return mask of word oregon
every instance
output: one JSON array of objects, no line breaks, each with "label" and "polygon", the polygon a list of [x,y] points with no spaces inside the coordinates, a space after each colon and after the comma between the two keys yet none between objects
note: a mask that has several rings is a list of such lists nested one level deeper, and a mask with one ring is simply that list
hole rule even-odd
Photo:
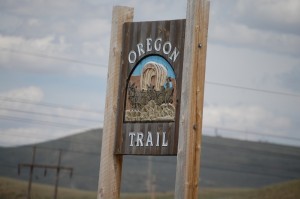
[{"label": "word oregon", "polygon": [[[145,137],[143,132],[129,132],[130,141],[130,145],[128,145],[132,147],[135,146],[160,146],[160,143],[162,147],[166,147],[168,146],[168,142],[166,139],[166,132],[162,132],[162,134],[158,132],[153,134],[152,136],[152,132],[148,131],[147,135]],[[155,140],[155,143],[152,141]],[[155,139],[152,138],[156,137],[155,138]]]},{"label": "word oregon", "polygon": [[136,62],[137,58],[143,55],[147,52],[150,52],[154,50],[154,51],[159,52],[162,50],[163,54],[167,55],[169,59],[173,62],[175,62],[180,52],[179,51],[175,46],[174,49],[170,41],[162,42],[162,38],[158,38],[154,40],[151,38],[146,38],[146,39],[145,43],[139,43],[136,45],[137,49],[135,52],[135,50],[131,50],[128,55],[128,60],[130,64],[132,64]]}]

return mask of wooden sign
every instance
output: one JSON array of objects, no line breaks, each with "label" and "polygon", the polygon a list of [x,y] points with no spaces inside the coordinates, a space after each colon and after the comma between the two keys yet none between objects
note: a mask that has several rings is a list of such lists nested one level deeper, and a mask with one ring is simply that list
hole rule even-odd
[{"label": "wooden sign", "polygon": [[180,109],[182,70],[184,50],[185,20],[173,20],[171,21],[137,22],[128,22],[123,25],[123,36],[121,66],[120,87],[117,114],[117,127],[115,149],[115,154],[163,155],[177,155],[178,132]]},{"label": "wooden sign", "polygon": [[176,177],[174,199],[198,199],[198,187],[199,179],[203,108],[206,56],[209,10],[209,0],[187,0],[187,9],[186,20],[182,20],[147,22],[132,22],[134,13],[132,8],[120,6],[115,6],[113,10],[111,36],[109,56],[105,111],[103,127],[102,146],[97,199],[120,199],[120,187],[122,172],[123,155],[177,155]]}]

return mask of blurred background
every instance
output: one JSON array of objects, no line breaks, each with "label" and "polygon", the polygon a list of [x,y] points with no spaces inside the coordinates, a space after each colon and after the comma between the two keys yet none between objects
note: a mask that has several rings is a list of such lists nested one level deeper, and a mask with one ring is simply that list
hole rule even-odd
[{"label": "blurred background", "polygon": [[[118,4],[135,8],[134,21],[172,20],[185,18],[186,1],[158,0],[149,1],[141,0],[117,0],[111,1],[99,0],[71,1],[67,0],[55,1],[31,0],[20,1],[10,0],[1,0],[0,5],[0,164],[1,176],[24,180],[24,191],[30,175],[29,168],[23,165],[18,171],[18,164],[32,162],[33,146],[37,144],[35,162],[45,165],[57,165],[61,149],[61,164],[74,169],[70,178],[70,170],[61,171],[59,185],[66,187],[93,191],[97,190],[103,119],[104,113],[112,7]],[[203,146],[202,150],[200,187],[221,188],[258,188],[300,178],[300,172],[300,55],[300,2],[296,0],[211,0],[207,55],[203,127]],[[122,183],[122,192],[172,192],[174,188],[176,157],[143,157],[125,156]],[[56,169],[49,169],[35,168],[33,174],[33,183],[47,183],[52,187],[55,183]]]}]

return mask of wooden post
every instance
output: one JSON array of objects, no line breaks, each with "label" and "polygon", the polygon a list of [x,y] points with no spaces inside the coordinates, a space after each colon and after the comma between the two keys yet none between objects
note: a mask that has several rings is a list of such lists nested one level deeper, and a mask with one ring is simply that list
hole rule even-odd
[{"label": "wooden post", "polygon": [[36,146],[34,146],[33,149],[32,160],[30,168],[30,175],[28,184],[27,199],[31,199],[31,193],[32,179],[34,167],[33,165],[35,164],[35,158],[36,150]]},{"label": "wooden post", "polygon": [[122,40],[122,27],[125,22],[131,22],[133,19],[133,8],[117,6],[116,5],[113,9],[110,46],[109,57],[107,84],[106,97],[106,101],[104,119],[103,131],[100,169],[98,190],[97,197],[99,199],[115,199],[120,197],[120,186],[122,167],[122,155],[114,155],[114,146],[116,133],[117,113],[117,103],[120,85],[120,80],[119,76],[121,63],[120,62],[121,58]]},{"label": "wooden post", "polygon": [[57,199],[58,186],[59,180],[60,171],[61,167],[60,169],[61,163],[61,152],[62,154],[61,150],[59,150],[58,165],[57,164],[56,175],[55,186],[54,195],[54,199]]},{"label": "wooden post", "polygon": [[187,10],[184,53],[181,101],[181,111],[179,129],[179,135],[177,161],[177,165],[175,191],[175,199],[194,199],[198,198],[198,185],[200,170],[200,158],[201,146],[202,124],[204,89],[205,74],[206,54],[209,11],[209,0],[188,0]]}]

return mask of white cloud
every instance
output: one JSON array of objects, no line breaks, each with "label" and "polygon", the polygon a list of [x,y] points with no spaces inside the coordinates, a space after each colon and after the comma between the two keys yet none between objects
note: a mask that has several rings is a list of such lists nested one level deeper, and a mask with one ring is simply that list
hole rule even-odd
[{"label": "white cloud", "polygon": [[[81,74],[106,77],[107,71],[106,66],[100,65],[89,65],[89,63],[94,64],[93,62],[86,61],[78,59],[74,54],[70,55],[69,50],[72,44],[67,44],[64,37],[47,36],[42,38],[28,39],[18,36],[6,36],[0,35],[0,52],[0,67],[15,69],[41,73],[60,73],[76,75],[83,75]],[[92,55],[95,57],[96,52],[104,54],[101,46],[98,42],[98,46],[94,45],[84,46],[83,51],[85,53],[79,52],[81,54],[87,53],[86,52],[89,47],[89,52],[93,51]],[[100,54],[99,59],[100,61]]]},{"label": "white cloud", "polygon": [[300,1],[296,0],[230,0],[225,4],[221,1],[212,1],[211,14],[209,28],[209,37],[210,41],[216,42],[222,45],[227,45],[233,47],[237,47],[250,48],[259,51],[264,51],[276,54],[281,54],[281,53],[294,56],[298,56],[300,52],[299,44],[300,46]]},{"label": "white cloud", "polygon": [[159,0],[143,1],[142,3],[138,0],[115,0],[113,5],[120,5],[124,6],[133,7],[134,9],[134,21],[146,21],[163,20],[167,20],[182,19],[186,17],[185,10],[186,12],[186,6],[187,2],[184,0],[177,0],[176,2],[173,0],[165,0],[163,1]]},{"label": "white cloud", "polygon": [[1,97],[5,97],[19,99],[27,99],[34,103],[42,101],[43,97],[44,97],[44,93],[42,89],[38,87],[34,86],[28,86],[30,87],[25,87],[12,90],[5,92],[0,93],[0,94]]},{"label": "white cloud", "polygon": [[300,1],[296,0],[238,0],[234,12],[237,20],[241,20],[240,21],[256,28],[264,29],[279,30],[282,32],[296,33],[299,34],[300,32],[300,11],[299,13],[300,7]]},{"label": "white cloud", "polygon": [[70,131],[67,131],[63,129],[48,128],[38,127],[24,127],[20,128],[13,128],[5,129],[0,131],[0,146],[3,147],[12,147],[25,145],[34,144],[38,143],[52,140],[79,133],[83,132],[90,129],[74,129]]},{"label": "white cloud", "polygon": [[[40,72],[44,71],[48,72],[53,71],[53,69],[57,63],[57,61],[45,58],[39,55],[51,56],[53,54],[57,54],[62,53],[67,49],[67,45],[61,37],[58,43],[54,43],[54,36],[48,36],[41,38],[31,39],[27,39],[23,37],[17,36],[8,36],[0,35],[0,41],[1,51],[0,58],[1,67],[17,69],[34,71],[38,71]],[[54,65],[54,67],[50,67]]]},{"label": "white cloud", "polygon": [[261,107],[257,106],[220,106],[208,105],[204,107],[204,113],[203,122],[204,126],[219,127],[252,132],[268,133],[282,135],[286,134],[286,130],[291,127],[290,121],[288,118],[277,115],[275,115],[271,112]]},{"label": "white cloud", "polygon": [[215,24],[210,30],[209,38],[212,41],[220,42],[226,45],[231,46],[236,46],[250,48],[258,49],[271,52],[291,54],[292,55],[299,55],[300,51],[300,35],[295,35],[293,34],[268,31],[249,28],[248,26],[242,24],[232,23],[227,24]]},{"label": "white cloud", "polygon": [[84,23],[80,24],[80,25],[78,28],[78,32],[80,37],[82,38],[92,40],[90,39],[95,38],[99,40],[101,39],[101,37],[109,35],[111,27],[110,21],[105,19],[92,19],[90,20],[89,20]]},{"label": "white cloud", "polygon": [[90,20],[85,23],[81,24],[81,25],[78,29],[78,35],[84,40],[81,47],[82,55],[88,59],[93,60],[100,60],[96,62],[103,64],[107,64],[108,63],[108,59],[110,39],[110,33],[111,25],[109,20],[101,19],[92,19],[94,20]]},{"label": "white cloud", "polygon": [[[0,109],[0,135],[6,137],[0,140],[9,140],[10,132],[16,132],[20,134],[23,132],[21,136],[16,138],[13,137],[12,142],[18,142],[22,144],[29,142],[34,142],[46,140],[50,138],[57,138],[85,130],[102,126],[103,120],[103,112],[97,111],[87,103],[82,103],[76,106],[67,107],[45,103],[43,102],[44,92],[39,88],[35,86],[29,86],[31,87],[20,88],[0,93],[1,100]],[[39,134],[35,139],[35,134]]]},{"label": "white cloud", "polygon": [[[163,0],[147,1],[142,3],[138,0],[119,0],[108,2],[97,1],[97,3],[73,1],[46,1],[34,0],[21,4],[15,1],[8,1],[1,3],[0,52],[0,67],[13,70],[2,70],[19,73],[24,71],[33,76],[38,72],[44,74],[52,73],[62,75],[69,81],[69,75],[95,75],[104,79],[107,74],[107,68],[102,68],[66,61],[1,50],[1,48],[13,49],[17,51],[71,59],[94,63],[106,64],[108,58],[110,31],[111,5],[121,4],[135,7],[134,21],[147,20],[159,20],[185,18],[186,1]],[[210,46],[219,46],[219,51],[211,53],[211,65],[208,61],[207,75],[211,80],[238,85],[257,88],[263,87],[267,89],[279,90],[275,76],[298,64],[300,60],[292,61],[300,54],[299,23],[299,1],[295,0],[229,0],[225,2],[221,0],[212,0],[209,31]],[[288,103],[283,103],[278,99],[272,99],[268,96],[259,95],[256,102],[257,95],[243,95],[244,92],[232,92],[231,96],[227,96],[213,87],[210,100],[219,106],[209,105],[205,107],[204,124],[215,125],[244,130],[262,131],[276,133],[291,131],[289,120],[298,116],[296,111],[286,107]],[[6,115],[53,122],[60,122],[75,125],[90,125],[90,123],[80,120],[88,118],[96,120],[104,115],[70,111],[62,107],[50,108],[36,106],[32,104],[8,103],[1,103],[1,107],[48,114],[53,116],[45,116],[5,111]],[[31,129],[19,128],[18,132],[24,131],[28,133],[42,131],[43,127],[37,128],[33,121],[28,123]],[[53,92],[51,97],[61,103],[62,97],[53,97],[62,93],[56,89],[51,91],[46,84],[47,94]],[[231,106],[239,102],[246,104],[259,104],[259,106]],[[53,132],[59,133],[55,127],[46,127]],[[276,111],[286,113],[283,117],[274,113]],[[25,124],[11,123],[10,127],[20,126]],[[36,97],[36,102],[42,102],[44,94],[40,98]],[[20,98],[28,95],[23,94],[13,95]],[[58,116],[74,117],[75,119],[62,118]],[[65,95],[71,97],[66,87]],[[71,91],[75,86],[68,85]],[[92,107],[105,107],[98,104]],[[64,128],[63,132],[70,132]],[[42,85],[46,82],[37,82]],[[100,90],[104,85],[99,85]],[[295,55],[291,59],[290,54]],[[285,116],[291,116],[288,120]]]},{"label": "white cloud", "polygon": [[[16,89],[0,93],[1,98],[0,113],[0,146],[16,146],[36,143],[59,138],[81,132],[89,129],[101,127],[103,122],[103,112],[92,112],[93,109],[87,103],[83,103],[77,106],[72,107],[72,109],[66,107],[55,105],[57,106],[40,106],[43,105],[44,92],[40,88],[33,86]],[[90,112],[84,110],[91,110]]]},{"label": "white cloud", "polygon": [[36,18],[30,18],[29,20],[28,18],[27,24],[30,26],[39,26],[40,24],[40,20]]},{"label": "white cloud", "polygon": [[[13,112],[9,111],[10,109],[20,111],[33,111],[35,108],[35,104],[40,102],[42,101],[44,97],[44,93],[42,89],[38,87],[34,86],[28,86],[30,87],[26,87],[10,90],[5,92],[1,92],[0,95],[1,102],[0,109],[0,115],[2,119],[4,118],[11,117],[20,116],[24,115],[20,112]],[[19,103],[23,101],[28,102],[30,103]]]},{"label": "white cloud", "polygon": [[60,53],[64,52],[67,48],[68,46],[65,42],[63,37],[60,37],[57,42],[54,42],[55,38],[53,35],[49,35],[41,38],[27,39],[23,37],[19,36],[8,36],[0,35],[0,44],[1,48],[5,48],[19,50],[25,50],[26,52],[30,52],[35,51],[39,52],[43,51],[51,54],[52,53]]},{"label": "white cloud", "polygon": [[10,12],[14,13],[18,13],[19,15],[26,16],[39,16],[43,15],[48,17],[57,15],[62,16],[67,16],[70,14],[74,14],[79,12],[81,4],[75,1],[63,0],[65,1],[52,1],[30,0],[26,0],[21,3],[17,1],[11,1],[1,2],[3,7],[10,10]]}]

